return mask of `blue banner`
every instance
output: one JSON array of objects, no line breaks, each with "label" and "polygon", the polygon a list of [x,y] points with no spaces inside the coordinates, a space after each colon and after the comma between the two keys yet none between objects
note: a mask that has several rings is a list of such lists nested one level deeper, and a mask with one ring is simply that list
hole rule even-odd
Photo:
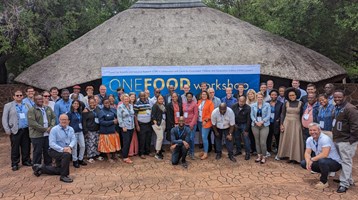
[{"label": "blue banner", "polygon": [[168,85],[174,85],[176,93],[183,94],[182,87],[187,83],[190,87],[192,93],[197,94],[200,90],[200,83],[206,82],[208,86],[214,88],[215,92],[215,96],[221,98],[225,96],[225,89],[229,87],[233,88],[233,94],[237,93],[238,84],[245,84],[245,90],[252,89],[258,92],[260,79],[260,65],[223,65],[221,66],[144,66],[106,67],[102,67],[102,84],[107,87],[107,93],[111,93],[115,94],[118,87],[123,87],[126,93],[135,92],[138,96],[138,93],[147,89],[151,92],[151,96],[154,96],[154,89],[159,87],[162,91],[161,94],[168,94]]}]

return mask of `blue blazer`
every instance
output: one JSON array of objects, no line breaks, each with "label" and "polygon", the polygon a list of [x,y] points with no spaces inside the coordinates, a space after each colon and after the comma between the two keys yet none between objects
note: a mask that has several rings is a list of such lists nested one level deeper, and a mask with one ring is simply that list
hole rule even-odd
[{"label": "blue blazer", "polygon": [[[270,125],[270,121],[271,109],[270,104],[266,102],[263,102],[262,108],[262,119],[264,122],[264,126],[266,126],[266,127]],[[254,126],[255,126],[255,122],[258,122],[256,121],[258,108],[257,102],[251,105],[251,111],[250,116],[252,121],[251,125]]]}]

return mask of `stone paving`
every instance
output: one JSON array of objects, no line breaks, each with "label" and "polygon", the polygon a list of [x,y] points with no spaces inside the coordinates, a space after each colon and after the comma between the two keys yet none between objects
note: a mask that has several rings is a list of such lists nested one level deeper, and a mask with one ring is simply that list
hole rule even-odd
[{"label": "stone paving", "polygon": [[[9,139],[5,137],[0,137],[0,199],[207,199],[222,199],[226,200],[233,199],[333,199],[358,199],[358,186],[351,187],[346,194],[337,194],[335,191],[338,186],[331,177],[329,181],[330,187],[323,191],[315,190],[312,186],[318,181],[319,175],[310,173],[296,164],[289,164],[284,161],[274,161],[273,158],[268,159],[266,164],[256,164],[253,159],[246,161],[239,155],[237,163],[232,163],[226,156],[225,151],[222,160],[216,161],[213,153],[204,161],[197,159],[193,161],[188,159],[189,165],[187,170],[179,166],[172,166],[169,160],[171,155],[166,151],[164,161],[158,161],[153,158],[141,159],[137,157],[133,157],[134,164],[126,164],[120,161],[112,165],[105,161],[97,161],[93,164],[76,169],[71,166],[70,172],[74,182],[69,184],[60,182],[58,176],[42,175],[36,178],[32,173],[31,167],[20,167],[20,171],[12,172],[10,166],[10,152]],[[358,181],[358,159],[356,155],[353,172],[354,178]]]}]

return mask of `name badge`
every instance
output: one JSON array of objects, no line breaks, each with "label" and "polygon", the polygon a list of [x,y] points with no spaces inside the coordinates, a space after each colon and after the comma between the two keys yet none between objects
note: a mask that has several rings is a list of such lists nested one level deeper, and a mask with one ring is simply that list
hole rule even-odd
[{"label": "name badge", "polygon": [[162,114],[163,121],[164,120],[166,119],[166,115],[164,114]]},{"label": "name badge", "polygon": [[83,124],[79,123],[79,128],[82,129],[82,125]]},{"label": "name badge", "polygon": [[257,117],[257,122],[261,122],[262,121],[262,117]]},{"label": "name badge", "polygon": [[96,124],[99,124],[99,120],[100,119],[96,118],[94,120]]},{"label": "name badge", "polygon": [[324,121],[320,121],[319,124],[320,122],[320,127],[323,128],[324,128]]},{"label": "name badge", "polygon": [[180,117],[180,112],[176,112],[176,117]]},{"label": "name badge", "polygon": [[188,112],[184,112],[184,118],[188,118]]},{"label": "name badge", "polygon": [[25,119],[26,118],[25,113],[19,113],[20,120],[21,119]]},{"label": "name badge", "polygon": [[271,113],[270,118],[273,119],[275,118],[275,113]]},{"label": "name badge", "polygon": [[304,114],[303,117],[304,120],[308,120],[309,118],[309,114]]},{"label": "name badge", "polygon": [[336,121],[336,119],[333,119],[332,124],[333,127],[335,127]]}]

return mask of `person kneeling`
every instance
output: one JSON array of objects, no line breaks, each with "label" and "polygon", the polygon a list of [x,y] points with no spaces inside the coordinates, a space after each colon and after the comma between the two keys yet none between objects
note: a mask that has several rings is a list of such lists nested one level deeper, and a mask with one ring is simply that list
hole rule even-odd
[{"label": "person kneeling", "polygon": [[60,175],[60,181],[69,183],[74,181],[69,177],[68,178],[69,172],[69,167],[72,157],[72,150],[77,143],[76,137],[73,128],[69,126],[69,120],[67,114],[62,114],[59,118],[60,124],[52,128],[49,135],[49,148],[48,152],[50,156],[56,160],[56,167],[52,166],[45,166],[38,164],[33,165],[34,175],[38,177],[42,174],[56,175]]},{"label": "person kneeling", "polygon": [[[323,189],[329,187],[328,180],[328,176],[330,172],[338,172],[341,168],[341,160],[336,148],[333,142],[330,137],[321,132],[320,125],[316,123],[309,123],[309,133],[311,136],[306,140],[305,160],[301,161],[301,167],[310,171],[313,171],[321,174],[320,180],[315,186],[316,189]],[[311,157],[312,150],[315,154],[315,157]]]},{"label": "person kneeling", "polygon": [[172,151],[172,163],[173,165],[177,165],[179,164],[179,160],[181,159],[183,168],[187,168],[188,166],[186,160],[187,152],[189,148],[190,134],[190,128],[185,126],[184,122],[185,122],[183,115],[179,118],[179,122],[178,126],[172,128],[171,131],[171,147],[170,147]]}]

